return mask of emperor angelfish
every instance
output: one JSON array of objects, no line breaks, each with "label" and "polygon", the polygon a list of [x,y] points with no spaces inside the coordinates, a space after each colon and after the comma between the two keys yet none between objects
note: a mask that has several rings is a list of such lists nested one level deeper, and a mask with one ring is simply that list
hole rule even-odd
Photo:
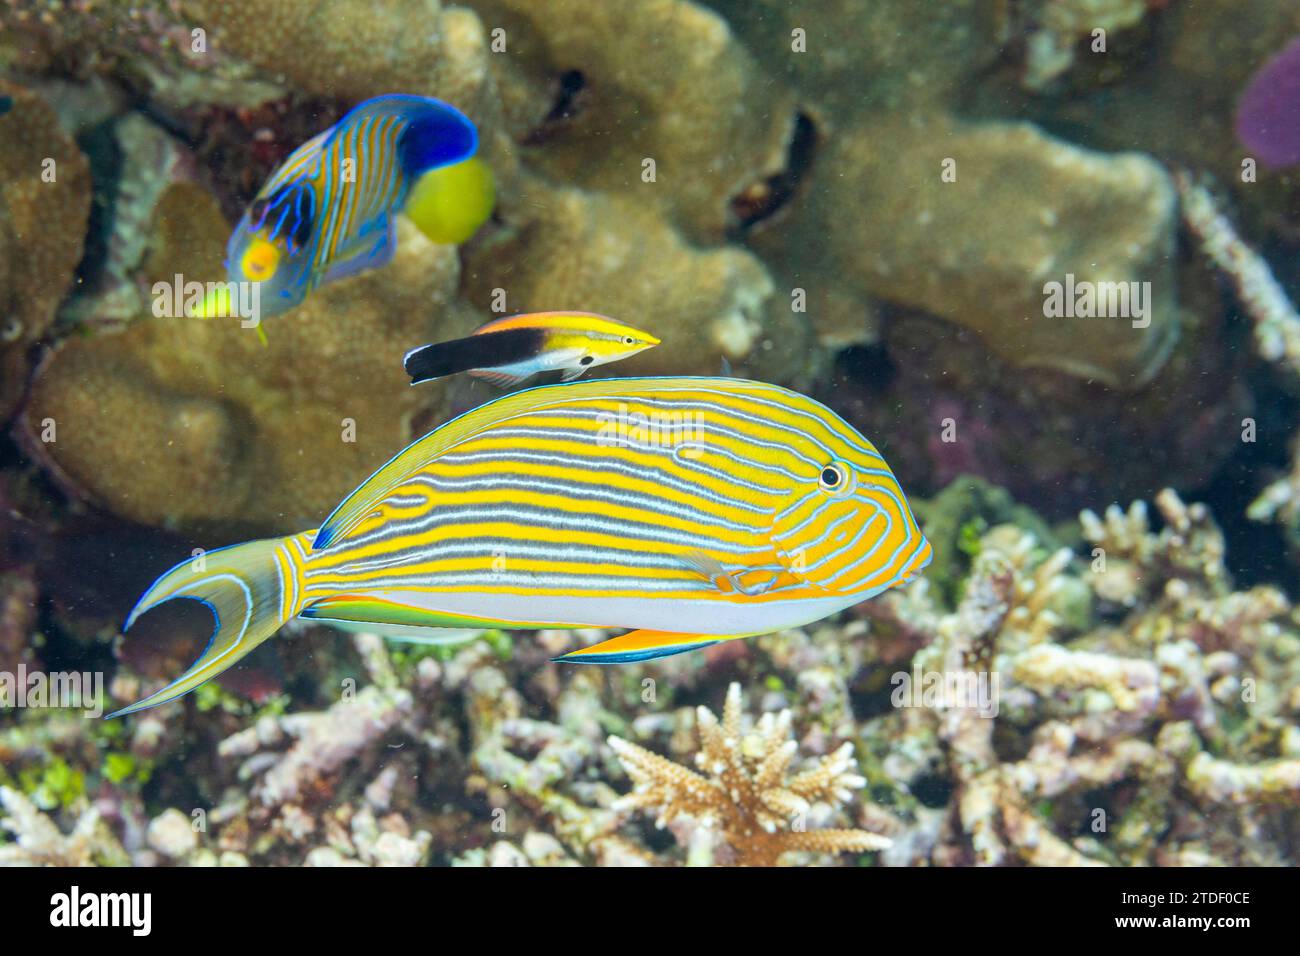
[{"label": "emperor angelfish", "polygon": [[414,182],[427,171],[466,160],[477,150],[477,132],[472,122],[456,108],[434,98],[406,95],[386,95],[360,103],[333,126],[297,148],[266,182],[245,213],[227,245],[226,267],[230,281],[260,283],[261,316],[280,314],[298,304],[317,286],[388,263],[395,251],[395,215],[403,209]]},{"label": "emperor angelfish", "polygon": [[564,382],[574,380],[591,368],[617,361],[658,345],[660,340],[646,332],[604,316],[583,312],[544,312],[504,317],[488,322],[467,337],[423,346],[406,353],[403,366],[415,384],[463,371],[503,388],[513,386],[543,372],[561,371]]},{"label": "emperor angelfish", "polygon": [[237,545],[175,566],[146,591],[125,624],[128,629],[144,612],[176,597],[207,603],[217,622],[208,648],[180,678],[117,714],[125,714],[173,700],[231,666],[294,617],[396,628],[632,628],[636,630],[560,657],[560,661],[608,664],[654,659],[730,640],[810,623],[915,578],[932,552],[892,472],[872,443],[823,405],[779,386],[731,378],[628,378],[543,386],[513,393],[457,417],[404,449],[343,501],[318,530]]}]

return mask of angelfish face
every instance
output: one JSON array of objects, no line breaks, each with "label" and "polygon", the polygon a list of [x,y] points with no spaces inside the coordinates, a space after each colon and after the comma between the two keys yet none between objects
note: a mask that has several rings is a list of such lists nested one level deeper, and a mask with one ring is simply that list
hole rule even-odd
[{"label": "angelfish face", "polygon": [[274,314],[285,311],[301,302],[310,290],[310,268],[313,255],[314,197],[309,186],[302,182],[282,187],[268,196],[259,196],[248,208],[227,245],[227,271],[231,281],[259,284],[261,308],[264,314]]},{"label": "angelfish face", "polygon": [[277,314],[300,303],[308,291],[301,262],[302,255],[294,256],[281,241],[268,239],[264,231],[254,231],[242,222],[228,244],[226,266],[229,279],[233,282],[258,284],[263,314]]},{"label": "angelfish face", "polygon": [[932,549],[918,527],[901,490],[882,461],[851,462],[837,459],[826,461],[817,477],[809,476],[809,486],[797,500],[776,514],[771,536],[775,552],[788,571],[805,582],[833,594],[863,593],[864,598],[908,580],[929,562]]}]

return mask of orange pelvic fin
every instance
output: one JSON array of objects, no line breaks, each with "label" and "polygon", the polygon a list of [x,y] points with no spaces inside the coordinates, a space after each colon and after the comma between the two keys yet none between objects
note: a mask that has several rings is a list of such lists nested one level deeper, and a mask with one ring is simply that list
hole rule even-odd
[{"label": "orange pelvic fin", "polygon": [[703,648],[736,637],[698,634],[674,633],[649,630],[636,630],[552,659],[557,662],[596,664],[620,664],[647,661]]}]

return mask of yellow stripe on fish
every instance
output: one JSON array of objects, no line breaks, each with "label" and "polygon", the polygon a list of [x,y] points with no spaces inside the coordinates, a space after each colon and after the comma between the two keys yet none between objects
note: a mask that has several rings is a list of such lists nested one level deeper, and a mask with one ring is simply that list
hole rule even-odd
[{"label": "yellow stripe on fish", "polygon": [[912,579],[930,560],[931,551],[894,476],[874,446],[827,407],[779,386],[728,378],[649,378],[601,380],[529,389],[468,412],[409,446],[352,493],[315,533],[228,548],[216,576],[178,565],[145,594],[133,616],[175,596],[208,600],[217,613],[220,668],[202,656],[187,675],[123,713],[175,699],[261,642],[292,616],[405,627],[619,627],[635,631],[561,658],[573,662],[612,663],[653,659],[716,642],[809,623]]}]

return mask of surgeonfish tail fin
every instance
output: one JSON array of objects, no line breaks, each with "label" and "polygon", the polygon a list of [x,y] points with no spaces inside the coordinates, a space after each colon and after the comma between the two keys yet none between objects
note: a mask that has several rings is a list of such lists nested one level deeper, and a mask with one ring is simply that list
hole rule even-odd
[{"label": "surgeonfish tail fin", "polygon": [[123,630],[128,630],[142,614],[169,600],[184,598],[200,601],[213,612],[215,629],[205,649],[185,673],[165,687],[108,717],[123,716],[177,699],[230,667],[275,633],[287,621],[298,614],[305,603],[302,570],[316,530],[287,537],[254,541],[200,554],[165,573],[145,592],[129,615]]},{"label": "surgeonfish tail fin", "polygon": [[411,109],[409,126],[402,132],[399,142],[399,152],[402,169],[413,180],[428,170],[460,162],[474,155],[477,149],[478,139],[476,127],[463,113],[449,104],[430,98],[418,98],[417,105]]}]

